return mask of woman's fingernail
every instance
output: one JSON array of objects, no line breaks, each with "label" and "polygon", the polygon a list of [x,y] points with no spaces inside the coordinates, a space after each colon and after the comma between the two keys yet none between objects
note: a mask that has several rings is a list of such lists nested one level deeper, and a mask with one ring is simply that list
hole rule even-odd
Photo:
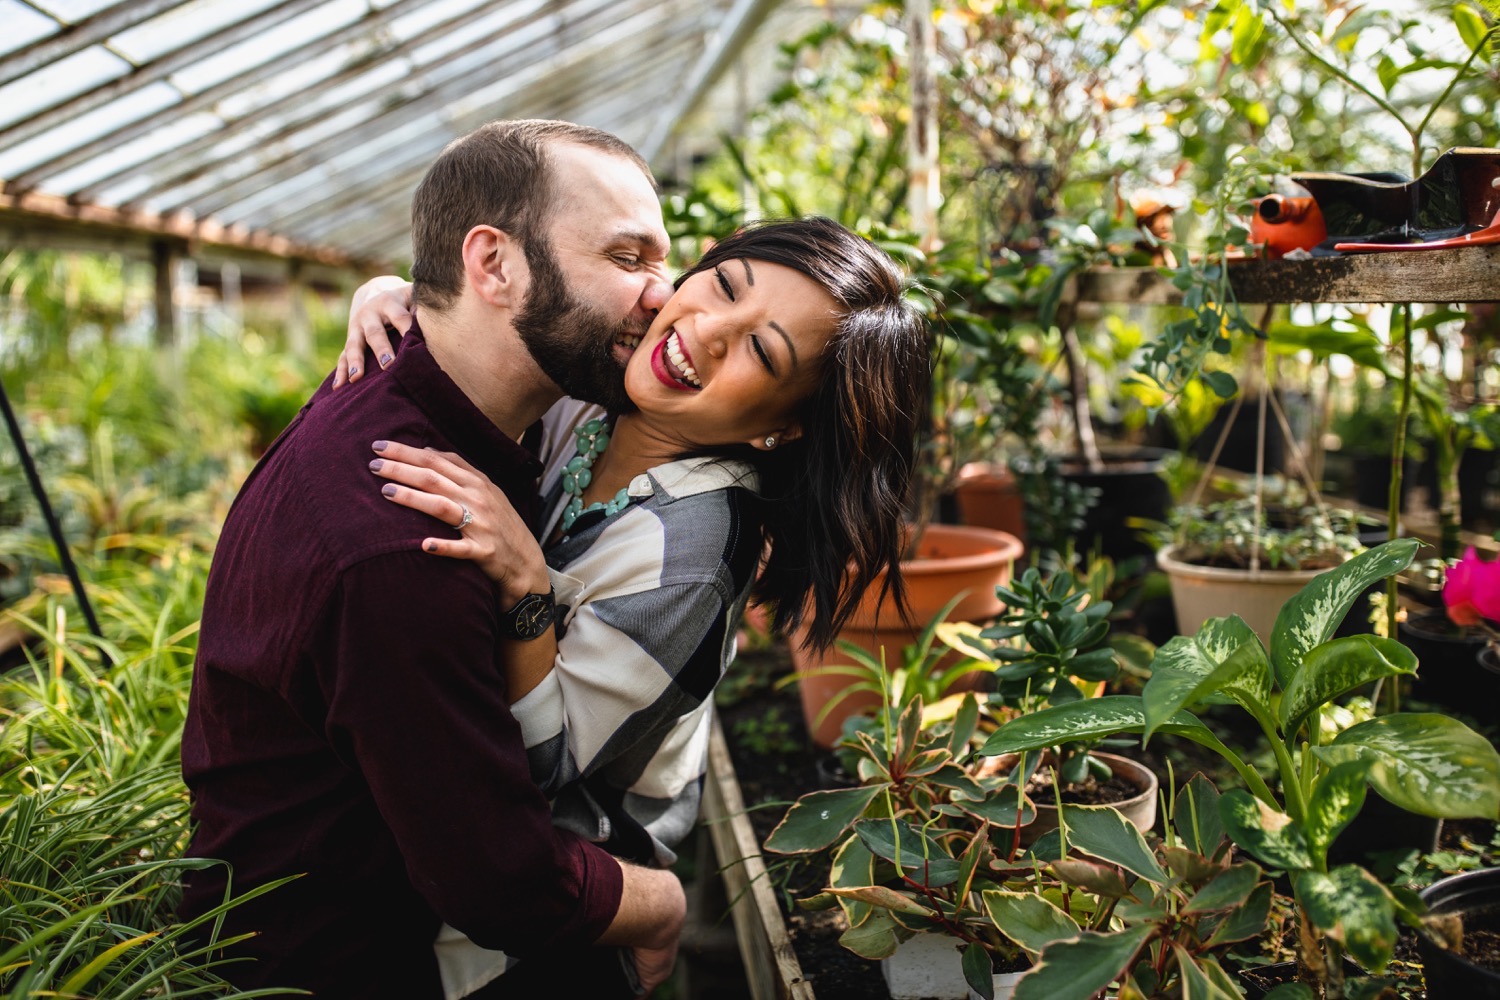
[{"label": "woman's fingernail", "polygon": [[372,472],[379,472],[383,466],[383,460],[379,459],[369,461],[369,467]]},{"label": "woman's fingernail", "polygon": [[397,491],[397,487],[393,484],[387,484],[383,485],[381,490],[382,494],[387,497],[393,497]]},{"label": "woman's fingernail", "polygon": [[372,445],[372,449],[377,452],[382,452],[386,449],[388,442],[384,440],[377,440]]},{"label": "woman's fingernail", "polygon": [[429,552],[437,552],[437,543],[434,541],[430,541],[423,547]]},{"label": "woman's fingernail", "polygon": [[392,356],[388,353],[382,355],[379,360],[381,367],[384,368],[390,364],[392,360]]},{"label": "woman's fingernail", "polygon": [[351,366],[349,369],[349,376],[351,379],[355,377],[359,374],[359,368],[356,366]]}]

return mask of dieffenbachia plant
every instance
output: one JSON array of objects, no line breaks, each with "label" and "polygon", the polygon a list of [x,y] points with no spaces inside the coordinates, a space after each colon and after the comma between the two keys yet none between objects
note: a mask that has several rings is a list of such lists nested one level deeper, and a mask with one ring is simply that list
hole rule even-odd
[{"label": "dieffenbachia plant", "polygon": [[[1209,620],[1195,635],[1177,637],[1160,648],[1141,696],[1113,696],[1052,707],[1011,721],[994,732],[982,748],[982,754],[1024,752],[1068,741],[1139,732],[1144,745],[1158,731],[1185,736],[1219,752],[1248,786],[1223,793],[1218,810],[1232,841],[1263,863],[1290,875],[1302,926],[1300,963],[1309,981],[1301,997],[1343,997],[1342,954],[1347,953],[1369,971],[1379,971],[1391,960],[1399,921],[1415,924],[1420,906],[1411,893],[1385,886],[1361,866],[1328,864],[1328,847],[1361,809],[1368,786],[1395,805],[1417,814],[1446,818],[1500,818],[1500,755],[1485,738],[1453,719],[1439,714],[1399,713],[1379,716],[1325,738],[1319,715],[1333,700],[1372,682],[1412,675],[1418,667],[1414,655],[1397,640],[1369,635],[1331,638],[1356,598],[1368,587],[1408,566],[1419,544],[1413,539],[1386,542],[1315,578],[1281,608],[1267,649],[1239,616]],[[1277,767],[1269,781],[1192,717],[1191,709],[1210,703],[1235,703],[1252,717],[1270,743]]]}]

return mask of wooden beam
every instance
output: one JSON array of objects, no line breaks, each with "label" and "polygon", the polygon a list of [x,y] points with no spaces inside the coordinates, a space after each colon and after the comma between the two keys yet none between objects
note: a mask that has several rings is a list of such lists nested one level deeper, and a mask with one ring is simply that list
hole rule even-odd
[{"label": "wooden beam", "polygon": [[[1241,303],[1365,303],[1398,302],[1435,303],[1500,301],[1500,247],[1482,246],[1444,250],[1365,253],[1297,261],[1231,260],[1229,275],[1234,294]],[[1152,268],[1097,268],[1079,275],[1072,289],[1077,301],[1161,305],[1181,303],[1181,292],[1171,284],[1169,275]]]},{"label": "wooden beam", "polygon": [[0,227],[18,232],[52,232],[97,240],[106,251],[137,241],[148,242],[151,237],[168,237],[195,243],[229,248],[279,258],[294,258],[334,266],[366,270],[385,266],[385,262],[365,260],[336,249],[306,245],[277,234],[223,225],[211,219],[196,220],[184,215],[163,216],[144,212],[131,212],[90,204],[73,205],[62,197],[36,192],[21,194],[0,193]]}]

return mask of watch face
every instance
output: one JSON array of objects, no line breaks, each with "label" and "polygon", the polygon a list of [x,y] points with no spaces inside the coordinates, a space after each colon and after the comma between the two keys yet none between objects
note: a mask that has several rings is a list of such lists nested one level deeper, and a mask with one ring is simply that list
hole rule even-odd
[{"label": "watch face", "polygon": [[552,624],[554,613],[554,605],[551,595],[531,594],[522,600],[514,610],[512,626],[516,637],[522,639],[532,639],[541,635]]}]

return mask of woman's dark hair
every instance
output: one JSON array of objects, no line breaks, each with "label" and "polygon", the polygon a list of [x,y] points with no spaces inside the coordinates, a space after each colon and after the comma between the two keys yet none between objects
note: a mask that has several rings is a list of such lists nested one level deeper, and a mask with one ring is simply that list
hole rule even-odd
[{"label": "woman's dark hair", "polygon": [[733,452],[758,468],[766,511],[767,558],[753,592],[756,600],[774,607],[773,630],[789,635],[802,626],[809,646],[819,651],[830,645],[877,578],[883,578],[879,593],[893,598],[903,617],[909,617],[899,564],[906,541],[904,523],[913,484],[918,429],[927,409],[931,378],[928,336],[924,319],[904,298],[907,277],[886,253],[832,220],[811,218],[753,223],[714,245],[680,280],[729,260],[744,258],[783,265],[814,279],[839,303],[840,316],[826,353],[820,384],[798,412],[804,435],[769,452],[742,446]]}]

